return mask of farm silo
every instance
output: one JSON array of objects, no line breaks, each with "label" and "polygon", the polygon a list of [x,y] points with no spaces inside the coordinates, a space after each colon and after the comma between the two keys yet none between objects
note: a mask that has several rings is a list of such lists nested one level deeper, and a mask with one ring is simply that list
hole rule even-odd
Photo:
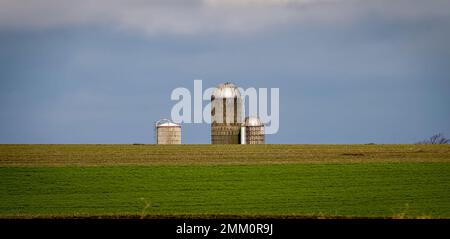
[{"label": "farm silo", "polygon": [[165,119],[164,119],[157,121],[155,124],[156,140],[156,144],[181,144],[181,125],[174,123],[169,120]]},{"label": "farm silo", "polygon": [[224,83],[216,87],[211,97],[211,140],[212,144],[240,144],[240,133],[242,122],[242,109],[243,105],[241,95],[239,90],[233,83]]},{"label": "farm silo", "polygon": [[255,117],[247,117],[245,120],[245,132],[246,130],[245,136],[246,140],[246,144],[264,144],[265,140],[264,128],[264,124],[261,122],[259,118]]}]

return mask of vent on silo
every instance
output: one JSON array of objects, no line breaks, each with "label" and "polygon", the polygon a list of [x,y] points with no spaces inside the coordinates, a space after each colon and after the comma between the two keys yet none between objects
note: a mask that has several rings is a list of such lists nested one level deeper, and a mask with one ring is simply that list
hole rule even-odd
[{"label": "vent on silo", "polygon": [[245,136],[246,144],[263,144],[265,143],[264,124],[263,125],[259,118],[255,117],[247,117],[245,120],[245,127],[246,131]]},{"label": "vent on silo", "polygon": [[157,121],[155,124],[155,130],[156,144],[181,144],[181,125],[174,123],[169,120],[165,119],[164,119]]},{"label": "vent on silo", "polygon": [[211,97],[211,140],[212,144],[240,144],[240,133],[242,122],[242,109],[243,105],[240,91],[233,83],[225,83],[216,87]]}]

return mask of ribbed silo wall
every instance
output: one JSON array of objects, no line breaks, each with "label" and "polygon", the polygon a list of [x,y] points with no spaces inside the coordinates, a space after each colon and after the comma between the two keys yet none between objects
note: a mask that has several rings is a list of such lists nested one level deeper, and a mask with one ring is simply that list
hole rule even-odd
[{"label": "ribbed silo wall", "polygon": [[264,144],[265,142],[264,126],[246,126],[246,144]]},{"label": "ribbed silo wall", "polygon": [[240,128],[242,124],[242,100],[240,97],[228,98],[216,98],[212,95],[211,112],[211,140],[212,144],[240,144]]},{"label": "ribbed silo wall", "polygon": [[157,144],[181,144],[181,127],[169,127],[165,126],[167,127],[157,127]]}]

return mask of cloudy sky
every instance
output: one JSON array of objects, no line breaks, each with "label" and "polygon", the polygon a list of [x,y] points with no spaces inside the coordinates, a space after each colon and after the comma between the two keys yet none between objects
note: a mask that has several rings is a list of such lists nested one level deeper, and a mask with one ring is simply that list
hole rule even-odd
[{"label": "cloudy sky", "polygon": [[[56,0],[0,0],[0,143],[154,143],[153,122],[160,118],[170,117],[171,108],[176,102],[170,100],[171,91],[178,86],[193,89],[193,79],[202,79],[205,88],[229,81],[243,87],[267,88],[276,87],[280,89],[280,131],[267,137],[267,143],[412,143],[440,132],[450,137],[450,1],[446,0],[159,0],[127,0],[70,1]],[[184,124],[183,129],[183,143],[210,143],[209,124]]]}]

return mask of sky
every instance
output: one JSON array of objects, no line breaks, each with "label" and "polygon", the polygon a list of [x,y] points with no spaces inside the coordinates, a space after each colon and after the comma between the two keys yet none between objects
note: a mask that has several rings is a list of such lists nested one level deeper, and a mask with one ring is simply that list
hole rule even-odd
[{"label": "sky", "polygon": [[[280,126],[277,134],[267,135],[265,142],[275,144],[355,144],[376,143],[383,144],[414,143],[440,132],[450,138],[450,1],[446,0],[173,0],[128,1],[110,0],[87,1],[43,0],[37,1],[15,0],[0,0],[0,143],[49,144],[107,144],[154,143],[154,121],[170,117],[172,107],[177,103],[169,98],[173,89],[183,87],[193,90],[194,79],[202,79],[204,88],[213,87],[224,82],[231,82],[243,88],[280,88]],[[182,124],[182,142],[188,144],[210,144],[210,125],[204,124]]]}]

